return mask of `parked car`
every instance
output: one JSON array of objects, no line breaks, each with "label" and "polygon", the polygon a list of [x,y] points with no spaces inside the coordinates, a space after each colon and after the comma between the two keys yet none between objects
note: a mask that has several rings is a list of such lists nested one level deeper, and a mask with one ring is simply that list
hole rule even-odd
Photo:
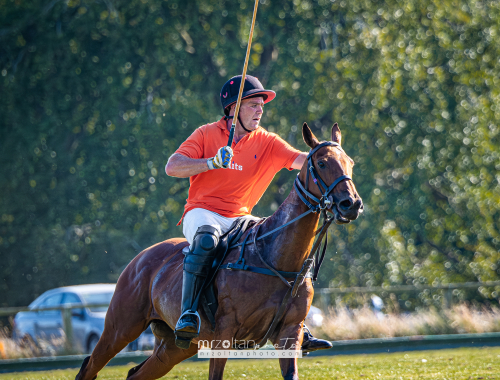
[{"label": "parked car", "polygon": [[[82,304],[82,308],[72,309],[72,320],[73,336],[75,344],[75,350],[82,352],[92,352],[103,331],[107,307],[88,307],[84,305],[95,304],[105,304],[110,302],[115,289],[116,284],[91,284],[57,288],[45,292],[29,305],[30,309],[61,306],[68,304]],[[15,316],[13,336],[17,339],[32,338],[35,342],[40,338],[44,339],[59,338],[64,334],[61,310],[45,310],[47,311],[20,312]]]},{"label": "parked car", "polygon": [[[104,323],[107,307],[89,307],[85,305],[96,304],[109,304],[115,289],[116,284],[89,284],[64,287],[53,289],[45,292],[29,305],[29,309],[35,309],[62,306],[68,304],[81,304],[82,308],[72,309],[72,325],[75,350],[81,352],[91,353],[96,345],[104,329]],[[35,311],[19,312],[14,319],[13,337],[18,340],[26,338],[35,341],[42,339],[60,338],[64,335],[62,315],[61,310],[41,310]],[[153,350],[155,338],[149,326],[138,339],[128,345],[128,350]],[[313,326],[321,326],[323,319],[323,312],[312,305],[306,319],[306,324]]]},{"label": "parked car", "polygon": [[153,350],[154,348],[155,341],[155,337],[152,332],[151,327],[152,326],[148,326],[148,328],[134,341],[130,343],[129,342],[128,349],[130,351],[135,351],[139,350],[140,351]]}]

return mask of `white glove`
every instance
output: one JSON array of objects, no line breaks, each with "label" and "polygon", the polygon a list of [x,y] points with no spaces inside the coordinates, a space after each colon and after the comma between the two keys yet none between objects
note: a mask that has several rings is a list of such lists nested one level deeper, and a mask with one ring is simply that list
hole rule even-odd
[{"label": "white glove", "polygon": [[207,164],[210,170],[215,169],[225,168],[229,168],[231,163],[232,158],[234,155],[231,147],[227,146],[224,146],[219,149],[217,153],[214,157],[207,160]]}]

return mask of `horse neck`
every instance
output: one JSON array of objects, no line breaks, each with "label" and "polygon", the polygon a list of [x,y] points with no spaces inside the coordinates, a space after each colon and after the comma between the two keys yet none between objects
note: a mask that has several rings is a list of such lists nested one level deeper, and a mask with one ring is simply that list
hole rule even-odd
[{"label": "horse neck", "polygon": [[[289,271],[299,271],[311,248],[314,240],[314,234],[318,224],[319,218],[319,214],[312,213],[287,226],[265,239],[266,244],[261,244],[260,248],[266,261],[278,270]],[[272,216],[268,218],[259,230],[259,236],[267,232],[284,225],[308,210],[307,206],[302,201],[297,194],[294,187],[284,202]]]}]

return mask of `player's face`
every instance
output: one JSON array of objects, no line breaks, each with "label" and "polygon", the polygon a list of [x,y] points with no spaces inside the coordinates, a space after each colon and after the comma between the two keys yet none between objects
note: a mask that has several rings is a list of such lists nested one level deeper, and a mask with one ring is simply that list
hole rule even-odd
[{"label": "player's face", "polygon": [[264,102],[263,97],[257,97],[253,98],[247,99],[242,100],[240,108],[240,117],[245,127],[250,130],[255,130],[259,126],[261,117],[262,117],[263,113]]}]

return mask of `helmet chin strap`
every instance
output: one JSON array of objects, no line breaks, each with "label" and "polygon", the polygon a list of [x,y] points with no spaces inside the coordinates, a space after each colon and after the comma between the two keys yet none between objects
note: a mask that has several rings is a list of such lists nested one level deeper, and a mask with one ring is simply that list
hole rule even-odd
[{"label": "helmet chin strap", "polygon": [[[238,115],[238,120],[241,126],[247,133],[251,133],[253,131],[246,129],[241,119],[239,113]],[[225,116],[226,120],[229,119],[233,119],[233,116]]]}]

